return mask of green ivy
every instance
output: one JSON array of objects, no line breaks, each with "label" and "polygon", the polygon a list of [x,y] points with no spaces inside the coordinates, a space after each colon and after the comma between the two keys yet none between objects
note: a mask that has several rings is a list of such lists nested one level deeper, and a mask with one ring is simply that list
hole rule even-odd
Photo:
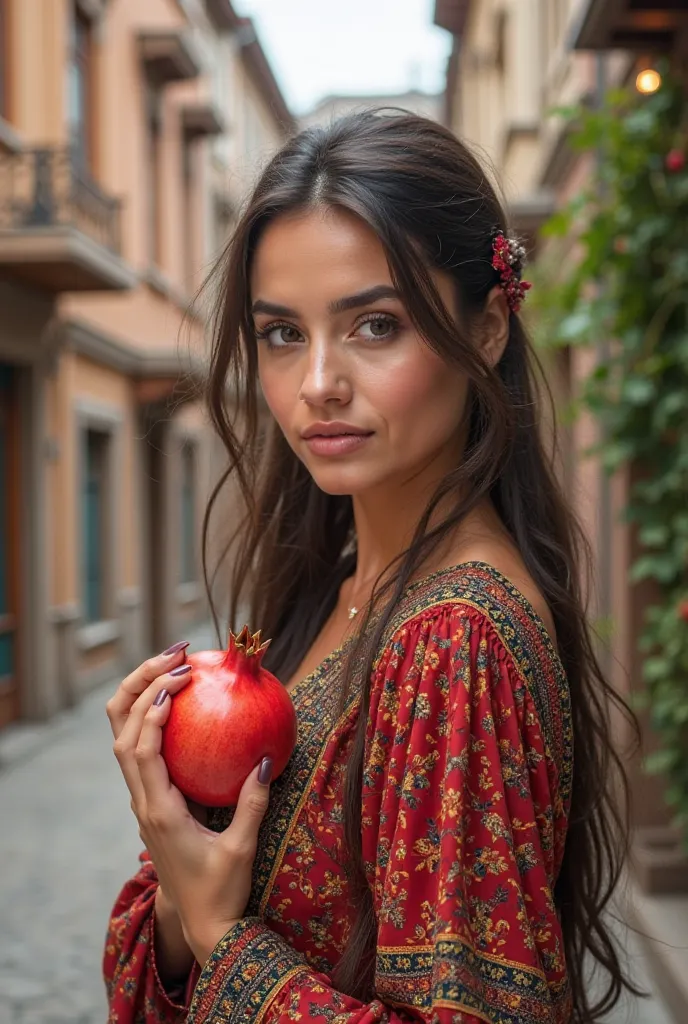
[{"label": "green ivy", "polygon": [[[631,581],[649,580],[655,584],[656,600],[648,609],[639,648],[644,653],[644,679],[652,723],[660,738],[660,749],[647,766],[669,779],[667,798],[688,838],[688,104],[682,88],[665,69],[662,89],[648,98],[629,92],[614,92],[601,110],[579,109],[563,112],[573,126],[573,146],[590,156],[594,169],[588,189],[552,218],[544,230],[551,242],[534,273],[539,287],[537,339],[543,347],[594,346],[600,357],[577,399],[577,407],[590,410],[599,422],[602,441],[596,451],[610,474],[631,461],[638,469],[624,516],[636,525],[643,552],[631,570]],[[559,260],[559,247],[569,255]]]}]

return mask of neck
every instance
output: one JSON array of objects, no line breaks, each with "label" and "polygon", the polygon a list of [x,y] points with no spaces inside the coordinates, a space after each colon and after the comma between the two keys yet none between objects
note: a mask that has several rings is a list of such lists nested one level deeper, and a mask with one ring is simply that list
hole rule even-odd
[{"label": "neck", "polygon": [[[408,548],[418,524],[436,488],[450,466],[446,458],[441,461],[437,459],[423,471],[409,480],[397,481],[353,497],[353,510],[357,541],[357,566],[352,582],[353,591],[372,583],[397,557]],[[441,516],[441,506],[435,516],[436,520]],[[455,465],[455,455],[450,465]]]}]

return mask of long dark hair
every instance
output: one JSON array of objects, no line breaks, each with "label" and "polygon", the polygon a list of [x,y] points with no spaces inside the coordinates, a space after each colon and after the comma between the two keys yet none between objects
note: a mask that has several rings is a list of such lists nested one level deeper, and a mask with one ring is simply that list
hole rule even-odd
[{"label": "long dark hair", "polygon": [[[352,685],[353,665],[365,665],[361,710],[345,790],[345,828],[358,913],[349,944],[336,971],[339,988],[363,999],[372,995],[376,922],[361,853],[361,784],[371,671],[378,645],[405,587],[447,535],[485,497],[492,501],[551,611],[572,697],[575,753],[573,796],[565,854],[555,891],[573,994],[575,1022],[591,1022],[615,1004],[627,982],[604,913],[620,876],[626,848],[626,785],[622,764],[610,741],[609,703],[622,704],[603,676],[586,620],[586,543],[564,500],[541,436],[533,357],[521,319],[512,313],[508,343],[496,370],[486,365],[472,339],[472,329],[497,278],[491,264],[493,232],[507,229],[504,211],[480,163],[449,130],[427,119],[396,111],[372,111],[343,118],[328,128],[308,128],[289,141],[263,171],[218,270],[219,293],[207,391],[208,412],[228,455],[228,464],[213,493],[204,522],[204,571],[211,594],[219,568],[210,576],[208,560],[211,514],[228,481],[237,480],[245,513],[233,539],[230,620],[250,605],[250,619],[274,640],[265,664],[284,679],[291,678],[335,606],[339,586],[355,565],[355,554],[348,553],[354,522],[350,497],[323,494],[273,423],[263,430],[257,387],[257,354],[250,308],[249,277],[253,253],[266,225],[281,215],[320,206],[344,209],[362,218],[376,232],[386,252],[392,279],[418,332],[447,363],[460,367],[470,380],[468,441],[463,460],[441,483],[417,527],[414,538],[375,595],[376,622],[360,631],[345,670],[346,687]],[[432,282],[431,267],[451,275],[456,284],[461,323],[453,321]],[[589,965],[602,967],[607,983],[596,1000],[589,994]]]}]

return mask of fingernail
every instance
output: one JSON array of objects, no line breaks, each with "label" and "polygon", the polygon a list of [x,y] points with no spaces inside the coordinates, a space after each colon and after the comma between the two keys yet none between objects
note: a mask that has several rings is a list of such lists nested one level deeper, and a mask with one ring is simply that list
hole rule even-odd
[{"label": "fingernail", "polygon": [[186,674],[191,671],[191,665],[187,663],[179,666],[169,672],[169,675],[173,677],[178,677]]},{"label": "fingernail", "polygon": [[189,641],[181,641],[176,643],[161,653],[164,656],[170,656],[179,652],[189,646]]},{"label": "fingernail", "polygon": [[169,695],[169,691],[163,688],[156,696],[153,703],[154,706],[159,707],[163,704]]},{"label": "fingernail", "polygon": [[272,758],[264,757],[261,763],[258,775],[258,782],[263,785],[268,785],[272,777],[273,765]]}]

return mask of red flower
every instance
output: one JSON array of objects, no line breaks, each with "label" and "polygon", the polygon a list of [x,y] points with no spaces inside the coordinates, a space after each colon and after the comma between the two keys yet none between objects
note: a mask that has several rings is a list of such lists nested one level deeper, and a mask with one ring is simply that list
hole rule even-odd
[{"label": "red flower", "polygon": [[684,169],[686,162],[686,155],[682,150],[675,148],[668,153],[665,160],[666,169],[671,173],[677,173]]},{"label": "red flower", "polygon": [[688,599],[684,599],[679,603],[677,612],[678,616],[683,622],[688,623]]},{"label": "red flower", "polygon": [[533,285],[529,282],[522,280],[520,276],[520,263],[525,254],[525,250],[517,241],[507,238],[502,232],[498,232],[493,241],[493,253],[492,266],[498,272],[500,279],[500,286],[506,295],[508,306],[513,313],[518,313],[527,293]]}]

